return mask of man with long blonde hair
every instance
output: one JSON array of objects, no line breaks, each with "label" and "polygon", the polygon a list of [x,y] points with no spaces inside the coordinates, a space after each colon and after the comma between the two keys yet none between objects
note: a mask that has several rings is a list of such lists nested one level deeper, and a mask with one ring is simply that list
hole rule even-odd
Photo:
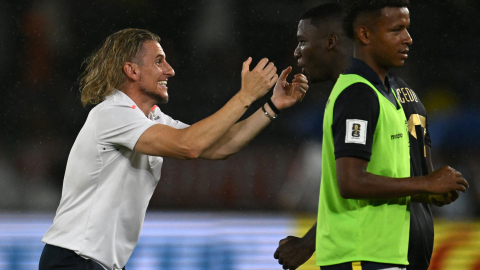
[{"label": "man with long blonde hair", "polygon": [[[97,104],[91,111],[70,152],[65,174],[61,201],[52,225],[43,238],[46,244],[40,260],[40,270],[53,269],[123,269],[137,243],[148,203],[159,180],[163,157],[182,159],[225,159],[242,148],[276,117],[281,109],[292,106],[303,98],[308,88],[306,76],[296,74],[291,84],[285,80],[291,70],[290,66],[278,76],[274,65],[264,58],[250,71],[251,57],[244,62],[241,74],[242,84],[240,91],[217,112],[201,121],[189,126],[162,113],[156,104],[168,102],[167,80],[176,74],[167,61],[158,36],[148,31],[139,29],[126,29],[110,35],[103,45],[86,61],[86,71],[81,75],[82,105]],[[277,81],[272,98],[251,116],[243,121],[236,123],[253,101],[265,95]]]}]

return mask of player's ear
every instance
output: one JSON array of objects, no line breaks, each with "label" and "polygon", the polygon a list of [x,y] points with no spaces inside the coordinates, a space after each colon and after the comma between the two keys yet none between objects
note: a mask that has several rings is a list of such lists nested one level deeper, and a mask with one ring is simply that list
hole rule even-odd
[{"label": "player's ear", "polygon": [[364,25],[361,25],[356,28],[356,34],[358,38],[361,42],[365,44],[369,44],[370,43],[371,33],[369,29]]},{"label": "player's ear", "polygon": [[139,71],[136,64],[130,62],[126,62],[123,67],[123,71],[126,75],[126,76],[135,81],[139,79]]},{"label": "player's ear", "polygon": [[331,50],[332,49],[336,46],[338,41],[338,36],[334,33],[332,33],[328,36],[327,41],[327,50]]}]

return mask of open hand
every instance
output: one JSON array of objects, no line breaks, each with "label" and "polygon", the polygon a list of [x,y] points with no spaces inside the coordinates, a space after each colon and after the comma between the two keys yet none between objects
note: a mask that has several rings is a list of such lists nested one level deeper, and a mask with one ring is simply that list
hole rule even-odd
[{"label": "open hand", "polygon": [[249,105],[258,99],[264,96],[278,80],[278,76],[276,73],[277,69],[273,63],[266,58],[261,59],[256,67],[250,71],[249,68],[252,61],[250,56],[243,64],[241,75],[242,79],[242,85],[241,89],[239,93],[241,99]]},{"label": "open hand", "polygon": [[309,87],[307,78],[302,74],[296,74],[290,84],[286,80],[293,68],[289,67],[283,70],[278,80],[273,92],[272,101],[278,109],[282,110],[283,109],[292,106],[296,103],[301,101],[304,97]]}]

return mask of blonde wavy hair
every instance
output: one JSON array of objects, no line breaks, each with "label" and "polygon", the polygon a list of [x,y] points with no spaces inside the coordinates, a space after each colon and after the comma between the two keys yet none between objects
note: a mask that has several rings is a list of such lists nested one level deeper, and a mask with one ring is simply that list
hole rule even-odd
[{"label": "blonde wavy hair", "polygon": [[83,106],[90,104],[94,105],[103,101],[106,97],[112,93],[115,88],[120,88],[126,80],[126,76],[123,71],[124,64],[133,60],[136,55],[142,48],[143,43],[150,40],[160,42],[160,37],[146,30],[129,28],[117,32],[109,36],[101,47],[82,63],[86,66],[84,71],[79,78],[79,82],[81,94],[81,101]]}]

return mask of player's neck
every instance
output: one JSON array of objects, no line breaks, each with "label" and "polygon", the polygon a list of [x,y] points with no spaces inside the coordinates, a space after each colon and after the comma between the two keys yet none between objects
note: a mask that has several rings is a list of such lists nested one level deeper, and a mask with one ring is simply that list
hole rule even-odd
[{"label": "player's neck", "polygon": [[382,82],[384,82],[387,75],[388,69],[378,64],[370,54],[366,53],[362,50],[355,50],[354,57],[365,62],[368,66],[372,68],[374,71],[379,77]]},{"label": "player's neck", "polygon": [[336,83],[340,75],[346,71],[350,64],[351,55],[347,57],[340,57],[337,59],[343,59],[343,61],[339,60],[338,63],[337,67],[335,68],[332,76],[330,80],[331,82]]},{"label": "player's neck", "polygon": [[331,77],[329,81],[334,82],[332,83],[336,83],[336,82],[338,79],[341,73],[342,74],[346,69],[339,68],[338,70],[337,68]]}]

